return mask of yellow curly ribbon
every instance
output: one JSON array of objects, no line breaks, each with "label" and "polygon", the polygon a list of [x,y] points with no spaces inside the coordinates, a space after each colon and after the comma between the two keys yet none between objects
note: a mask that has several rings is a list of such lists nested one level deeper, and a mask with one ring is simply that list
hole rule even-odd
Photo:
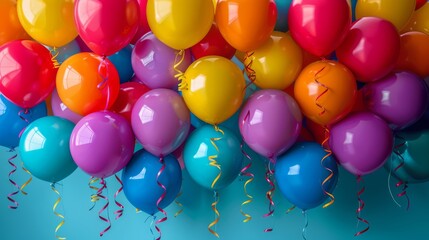
[{"label": "yellow curly ribbon", "polygon": [[[211,185],[211,188],[214,188],[215,185],[221,176],[222,172],[220,164],[218,164],[217,160],[218,154],[214,154],[216,155],[210,155],[208,158],[210,162],[209,165],[215,167],[219,169],[219,173],[213,181]],[[210,138],[210,141],[211,143],[218,153],[219,153],[219,149],[215,142],[220,140],[223,138],[221,137],[217,137],[215,138]],[[220,132],[223,136],[224,134],[224,132],[216,125],[214,125],[214,127],[215,131]]]},{"label": "yellow curly ribbon", "polygon": [[32,180],[32,176],[28,169],[25,168],[22,162],[22,167],[23,171],[24,171],[29,175],[29,179],[20,187],[20,190],[22,194],[27,195],[28,193],[24,191],[24,189]]},{"label": "yellow curly ribbon", "polygon": [[175,203],[180,209],[175,213],[174,217],[176,217],[180,215],[183,211],[183,205],[178,199],[183,193],[181,190],[177,196],[176,195]]},{"label": "yellow curly ribbon", "polygon": [[328,172],[329,170],[329,175],[323,180],[322,184],[322,188],[325,194],[326,194],[330,197],[330,201],[322,206],[324,208],[328,207],[334,203],[335,199],[334,195],[331,193],[325,190],[324,186],[328,181],[332,179],[334,174],[332,169],[331,169],[327,167],[323,164],[326,159],[332,155],[332,151],[328,148],[330,147],[325,147],[325,144],[329,141],[330,135],[329,129],[325,127],[325,135],[326,137],[322,143],[324,150],[327,154],[321,159],[321,164]]},{"label": "yellow curly ribbon", "polygon": [[58,62],[57,58],[59,54],[59,52],[56,47],[52,47],[54,48],[50,51],[52,56],[51,59],[52,62],[54,66],[54,68],[58,68],[60,67],[60,63]]},{"label": "yellow curly ribbon", "polygon": [[219,234],[214,230],[212,229],[211,228],[216,225],[219,221],[220,217],[220,214],[218,210],[217,209],[217,205],[219,201],[219,196],[217,192],[215,190],[214,192],[214,200],[211,205],[212,209],[215,214],[215,220],[209,224],[208,229],[212,234],[218,238],[220,238]]},{"label": "yellow curly ribbon", "polygon": [[89,209],[91,210],[95,207],[96,203],[96,202],[100,200],[100,198],[97,193],[99,189],[99,188],[94,185],[98,182],[99,182],[100,179],[99,178],[91,177],[89,182],[88,185],[91,190],[95,191],[95,193],[92,193],[90,196],[90,200],[93,204],[91,208]]},{"label": "yellow curly ribbon", "polygon": [[61,218],[61,222],[56,226],[55,231],[55,237],[59,240],[64,240],[67,238],[58,236],[58,232],[59,230],[64,224],[65,223],[64,216],[56,211],[56,209],[61,200],[61,196],[58,190],[56,189],[55,184],[56,183],[52,183],[51,185],[51,189],[58,195],[58,199],[55,202],[52,209],[54,214],[58,217]]},{"label": "yellow curly ribbon", "polygon": [[176,73],[174,76],[174,77],[178,79],[179,82],[178,87],[179,91],[187,90],[188,88],[187,84],[185,80],[185,76],[183,72],[179,69],[179,67],[184,60],[185,55],[185,51],[183,50],[179,50],[176,54],[174,63],[173,68],[174,69]]},{"label": "yellow curly ribbon", "polygon": [[253,196],[250,195],[247,190],[247,185],[253,181],[254,179],[254,175],[251,173],[246,171],[251,167],[252,163],[252,160],[250,156],[250,155],[247,154],[243,148],[243,144],[241,144],[240,149],[241,147],[242,154],[250,161],[249,164],[244,167],[241,171],[241,175],[249,177],[249,178],[244,184],[243,189],[244,187],[244,192],[246,196],[248,199],[241,204],[240,212],[245,218],[243,221],[244,223],[249,222],[252,218],[250,214],[246,213],[242,210],[243,206],[249,204],[253,201]]}]

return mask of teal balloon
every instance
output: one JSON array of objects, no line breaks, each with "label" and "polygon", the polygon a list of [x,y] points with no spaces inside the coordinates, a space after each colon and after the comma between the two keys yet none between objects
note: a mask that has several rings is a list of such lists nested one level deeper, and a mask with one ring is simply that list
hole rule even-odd
[{"label": "teal balloon", "polygon": [[57,63],[61,64],[66,60],[73,55],[77,54],[77,53],[81,52],[81,50],[77,41],[75,39],[67,44],[54,50],[53,48],[49,47],[49,49],[53,54],[57,53],[56,57],[54,58],[59,62]]},{"label": "teal balloon", "polygon": [[[193,180],[198,184],[210,190],[219,190],[225,188],[234,181],[240,172],[243,159],[239,140],[231,130],[221,127],[223,134],[215,129],[213,125],[204,125],[194,130],[188,138],[185,144],[183,155],[185,166]],[[211,162],[209,158],[213,158],[219,166],[220,170],[215,166],[210,165]],[[215,183],[212,188],[212,184],[220,172],[220,177]]]},{"label": "teal balloon", "polygon": [[[292,148],[282,155],[278,157],[275,169],[275,178],[280,191],[287,200],[302,210],[307,210],[317,207],[326,201],[328,197],[324,190],[332,194],[338,180],[338,167],[336,162],[332,156],[326,158],[323,162],[323,167],[321,161],[327,153],[320,144],[313,142],[297,142]],[[332,170],[333,176],[322,187],[322,183],[331,174],[325,167]]]},{"label": "teal balloon", "polygon": [[291,6],[292,0],[275,0],[275,1],[277,8],[277,19],[276,23],[275,28],[276,31],[287,32],[288,30],[288,14],[290,6]]},{"label": "teal balloon", "polygon": [[108,58],[114,65],[118,72],[120,79],[120,83],[122,83],[129,82],[133,76],[134,75],[134,71],[132,67],[131,58],[132,51],[133,49],[131,45],[128,45],[112,55],[108,56]]},{"label": "teal balloon", "polygon": [[72,173],[73,173],[77,166],[72,158],[69,147],[69,141],[74,125],[71,121],[55,116],[48,116],[36,120],[30,124],[22,134],[19,145],[19,150],[22,161],[24,165],[30,172],[34,176],[42,180],[53,183],[61,181]]},{"label": "teal balloon", "polygon": [[400,131],[395,134],[394,150],[385,165],[386,169],[399,179],[408,183],[419,183],[429,181],[429,128],[422,128],[417,130]]}]

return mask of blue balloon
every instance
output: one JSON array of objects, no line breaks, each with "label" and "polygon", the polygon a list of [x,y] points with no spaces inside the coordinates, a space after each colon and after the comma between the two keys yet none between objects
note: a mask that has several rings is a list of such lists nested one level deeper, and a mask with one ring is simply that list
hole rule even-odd
[{"label": "blue balloon", "polygon": [[49,47],[50,50],[54,52],[56,51],[59,54],[56,56],[56,60],[57,60],[59,64],[63,63],[63,62],[73,55],[77,54],[77,53],[81,52],[79,45],[76,40],[74,40],[69,43],[63,46],[58,48],[54,51],[53,48]]},{"label": "blue balloon", "polygon": [[[157,202],[164,193],[164,189],[157,184],[157,175],[162,166],[160,158],[155,156],[143,149],[142,149],[135,153],[129,163],[124,169],[122,173],[123,190],[126,197],[133,206],[150,215],[153,215],[158,212]],[[172,155],[169,155],[163,158],[165,165],[165,169],[160,175],[158,180],[166,189],[166,195],[159,205],[160,208],[165,208],[172,203],[179,193],[181,188],[182,180],[182,174],[180,166],[176,158]]]},{"label": "blue balloon", "polygon": [[47,103],[43,102],[27,110],[27,112],[22,108],[14,104],[7,99],[0,93],[0,145],[12,149],[18,147],[19,143],[19,135],[28,125],[30,123],[39,118],[43,117],[47,115],[47,109],[46,104]]},{"label": "blue balloon", "polygon": [[108,59],[113,63],[117,70],[120,78],[120,83],[124,83],[130,81],[134,74],[134,71],[132,67],[131,60],[131,56],[133,48],[130,44],[119,51],[115,53],[112,55],[108,56]]},{"label": "blue balloon", "polygon": [[70,175],[77,167],[70,153],[69,143],[71,134],[75,125],[73,122],[56,116],[47,116],[36,120],[29,125],[21,136],[19,148],[21,159],[24,165],[30,172],[34,176],[42,180],[53,183],[58,182]]},{"label": "blue balloon", "polygon": [[[288,201],[303,210],[314,208],[322,204],[328,196],[323,190],[324,188],[327,192],[332,193],[336,185],[338,178],[338,167],[333,157],[329,157],[324,160],[322,167],[321,160],[326,154],[322,146],[314,142],[299,142],[284,154],[278,157],[275,169],[275,177],[280,191]],[[333,173],[332,178],[322,185],[322,183],[331,173],[324,167],[331,169]]]},{"label": "blue balloon", "polygon": [[276,31],[288,32],[288,14],[290,6],[291,6],[292,0],[275,0],[275,1],[277,8],[277,18],[275,28]]},{"label": "blue balloon", "polygon": [[351,4],[352,18],[353,23],[356,19],[355,11],[357,2],[357,0],[351,0]]},{"label": "blue balloon", "polygon": [[[241,169],[243,158],[241,151],[239,140],[232,131],[224,127],[220,127],[223,133],[216,131],[212,125],[204,125],[194,130],[186,141],[183,153],[183,157],[186,168],[194,181],[205,188],[213,190],[219,190],[226,187],[235,180]],[[215,166],[210,165],[210,157],[212,157],[220,167],[220,170]],[[221,173],[220,177],[215,183],[212,188],[212,184],[219,174]]]}]

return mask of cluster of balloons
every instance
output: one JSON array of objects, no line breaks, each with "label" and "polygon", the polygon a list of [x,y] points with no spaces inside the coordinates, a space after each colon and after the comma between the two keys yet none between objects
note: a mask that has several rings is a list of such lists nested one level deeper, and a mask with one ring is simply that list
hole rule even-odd
[{"label": "cluster of balloons", "polygon": [[[0,145],[10,148],[18,147],[25,167],[36,177],[49,182],[58,182],[70,175],[78,167],[92,177],[106,178],[122,171],[125,196],[135,207],[152,215],[169,205],[181,190],[181,169],[185,167],[193,179],[204,188],[215,191],[223,189],[233,182],[243,167],[242,143],[261,156],[274,163],[276,183],[283,194],[291,203],[304,210],[322,205],[334,190],[338,179],[338,164],[354,175],[362,176],[388,165],[395,176],[406,182],[429,181],[429,162],[425,160],[429,140],[427,118],[429,99],[428,87],[424,80],[429,74],[429,6],[426,1],[404,0],[252,0],[182,0],[56,0],[7,0],[1,2],[0,10],[7,19],[0,26]],[[144,147],[134,153],[135,140]],[[334,154],[326,157],[327,148]]]}]

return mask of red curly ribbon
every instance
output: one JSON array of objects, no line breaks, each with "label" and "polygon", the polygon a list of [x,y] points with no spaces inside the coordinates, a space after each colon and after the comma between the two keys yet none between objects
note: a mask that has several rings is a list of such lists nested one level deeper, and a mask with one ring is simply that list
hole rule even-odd
[{"label": "red curly ribbon", "polygon": [[306,231],[308,227],[308,218],[306,210],[303,210],[302,213],[304,217],[304,226],[302,230],[302,238],[305,240],[307,240],[306,235]]},{"label": "red curly ribbon", "polygon": [[246,52],[244,58],[243,62],[249,61],[244,67],[243,72],[245,71],[250,81],[245,87],[244,90],[246,89],[256,81],[256,73],[254,69],[252,69],[253,62],[254,56],[253,58],[254,52]]},{"label": "red curly ribbon", "polygon": [[117,201],[117,197],[119,193],[123,190],[123,184],[120,178],[115,173],[115,177],[119,184],[120,184],[120,188],[116,191],[114,195],[114,199],[115,203],[120,209],[117,210],[113,213],[117,216],[115,218],[116,220],[118,219],[123,215],[124,207],[121,203]]},{"label": "red curly ribbon", "polygon": [[[357,195],[358,201],[358,207],[356,211],[357,221],[356,229],[358,229],[359,225],[359,223],[363,223],[366,224],[366,228],[360,231],[356,231],[358,232],[354,234],[354,236],[358,236],[368,231],[370,226],[368,221],[365,219],[361,217],[361,213],[364,208],[365,204],[363,200],[361,199],[361,195],[363,194],[365,190],[365,186],[364,186],[358,191]],[[356,178],[356,179],[358,186],[360,182],[363,182],[363,179],[359,174]]]},{"label": "red curly ribbon", "polygon": [[103,190],[108,188],[105,180],[104,178],[101,178],[100,185],[102,186],[98,189],[97,194],[97,196],[100,198],[105,200],[106,202],[106,204],[100,209],[98,213],[100,219],[108,224],[108,225],[104,230],[100,232],[100,237],[104,235],[111,227],[109,212],[107,210],[107,217],[103,217],[102,214],[107,208],[108,210],[109,202],[109,201],[107,197],[103,195]]},{"label": "red curly ribbon", "polygon": [[219,234],[214,230],[212,229],[213,225],[216,229],[216,224],[218,223],[220,218],[220,214],[218,210],[217,209],[217,205],[219,202],[219,195],[215,190],[214,192],[214,199],[211,205],[213,211],[215,215],[215,220],[209,224],[208,229],[212,234],[218,238],[220,238]]},{"label": "red curly ribbon", "polygon": [[[7,206],[11,209],[17,209],[19,205],[19,203],[15,200],[12,197],[17,194],[18,194],[20,189],[19,185],[17,185],[15,181],[12,180],[12,176],[16,171],[17,168],[13,161],[17,156],[16,152],[15,154],[8,159],[8,163],[12,166],[13,169],[10,171],[8,175],[9,181],[17,190],[7,195],[7,199],[14,205],[11,205]],[[14,149],[10,149],[9,152],[15,152],[15,150]]]},{"label": "red curly ribbon", "polygon": [[[402,140],[402,142],[396,145],[395,146],[393,152],[398,156],[400,160],[400,164],[393,170],[395,174],[402,166],[403,168],[405,161],[405,160],[399,150],[399,149],[405,145],[405,139],[402,137],[397,135],[396,138],[398,138]],[[406,210],[408,211],[410,206],[410,200],[407,194],[407,193],[406,189],[408,188],[408,184],[405,182],[401,180],[400,180],[394,185],[398,188],[402,186],[401,192],[397,194],[397,197],[405,197],[407,204]]]},{"label": "red curly ribbon", "polygon": [[183,211],[183,205],[178,199],[183,193],[181,190],[177,196],[176,195],[175,203],[179,208],[179,210],[175,213],[174,217],[176,217],[180,215]]},{"label": "red curly ribbon", "polygon": [[58,197],[54,204],[52,209],[54,214],[61,219],[61,222],[56,226],[55,231],[55,237],[59,240],[64,240],[67,238],[58,236],[58,232],[59,230],[64,224],[65,223],[64,216],[56,211],[56,209],[62,198],[61,199],[61,195],[59,192],[56,188],[55,185],[57,183],[52,183],[51,186],[52,191],[54,191],[58,196]]},{"label": "red curly ribbon", "polygon": [[97,85],[97,89],[102,90],[107,86],[107,92],[106,90],[107,96],[106,103],[104,109],[107,110],[109,105],[110,97],[109,85],[107,85],[107,83],[109,80],[109,75],[108,66],[106,60],[106,56],[103,56],[98,67],[98,71],[97,71],[99,75],[102,79],[102,81]]},{"label": "red curly ribbon", "polygon": [[248,170],[252,165],[252,158],[246,152],[243,147],[243,143],[242,142],[240,146],[242,154],[249,160],[249,162],[246,166],[242,168],[240,172],[241,176],[245,176],[248,177],[248,178],[244,184],[243,189],[244,187],[244,192],[247,198],[241,205],[240,211],[241,213],[245,218],[243,221],[244,223],[249,222],[252,218],[250,214],[246,213],[242,210],[243,206],[249,204],[253,201],[253,196],[250,195],[247,190],[247,185],[253,181],[254,179],[254,173],[253,175],[250,171],[249,173]]},{"label": "red curly ribbon", "polygon": [[176,73],[174,76],[174,77],[178,79],[179,84],[178,85],[178,90],[180,91],[187,90],[188,88],[188,86],[185,80],[185,78],[184,74],[179,68],[179,67],[184,60],[185,55],[185,51],[183,50],[179,50],[176,54],[174,63],[173,68]]},{"label": "red curly ribbon", "polygon": [[317,96],[315,102],[315,103],[321,110],[321,112],[319,112],[319,116],[323,115],[326,111],[326,108],[322,105],[319,102],[320,98],[328,92],[329,88],[324,84],[319,81],[320,77],[321,77],[320,75],[326,68],[325,66],[315,73],[314,78],[316,79],[314,79],[317,84],[322,87],[325,88],[322,93]]},{"label": "red curly ribbon", "polygon": [[160,157],[159,161],[161,164],[162,165],[159,171],[158,171],[156,180],[159,187],[160,187],[163,189],[163,193],[162,194],[157,201],[156,205],[158,210],[165,216],[155,222],[155,228],[157,231],[159,235],[159,237],[155,239],[157,240],[160,240],[162,236],[162,233],[159,227],[157,226],[161,223],[166,221],[167,219],[167,215],[166,211],[159,206],[162,200],[165,198],[167,189],[166,188],[159,180],[160,175],[162,174],[165,169],[166,166],[163,157]]},{"label": "red curly ribbon", "polygon": [[92,191],[96,192],[90,195],[90,200],[93,204],[89,210],[90,211],[94,208],[97,202],[100,199],[98,195],[99,188],[95,186],[95,183],[98,183],[100,179],[92,176],[91,175],[88,185],[91,191],[92,189]]},{"label": "red curly ribbon", "polygon": [[322,143],[322,145],[326,154],[321,160],[321,164],[329,173],[329,174],[323,181],[321,185],[324,193],[325,194],[329,196],[330,200],[329,202],[323,205],[323,208],[326,208],[330,206],[334,203],[335,199],[334,195],[331,193],[325,190],[325,184],[332,179],[334,175],[333,170],[329,168],[324,165],[324,161],[332,155],[332,152],[329,147],[325,147],[329,140],[330,136],[330,132],[328,128],[326,126],[325,128],[325,135],[326,137]]}]

